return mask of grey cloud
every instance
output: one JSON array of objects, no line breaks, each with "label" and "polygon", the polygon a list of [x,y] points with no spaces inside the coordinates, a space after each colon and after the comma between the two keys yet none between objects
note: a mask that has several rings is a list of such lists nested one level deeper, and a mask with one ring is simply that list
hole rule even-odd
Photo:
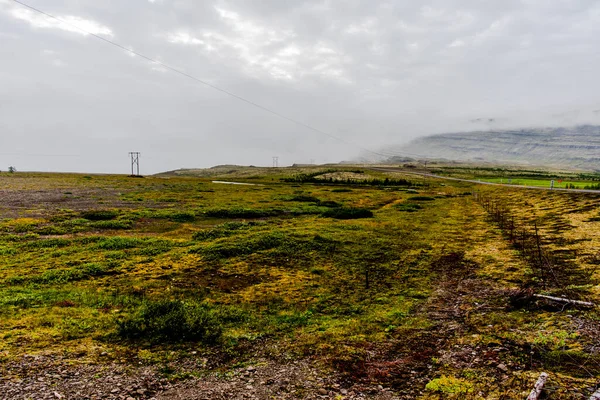
[{"label": "grey cloud", "polygon": [[495,117],[495,127],[564,124],[600,121],[597,71],[600,64],[600,5],[594,1],[577,2],[441,0],[426,3],[410,1],[242,1],[141,0],[129,1],[30,0],[32,5],[97,30],[102,35],[216,85],[356,144],[343,143],[290,123],[94,39],[60,27],[36,25],[14,15],[21,8],[8,0],[0,0],[0,129],[2,133],[1,170],[14,163],[18,169],[114,172],[127,172],[127,151],[142,151],[142,171],[147,173],[182,167],[208,166],[221,163],[270,164],[271,156],[278,155],[281,163],[338,161],[361,155],[361,147],[377,149],[388,144],[397,144],[424,134],[476,128],[473,119]]}]

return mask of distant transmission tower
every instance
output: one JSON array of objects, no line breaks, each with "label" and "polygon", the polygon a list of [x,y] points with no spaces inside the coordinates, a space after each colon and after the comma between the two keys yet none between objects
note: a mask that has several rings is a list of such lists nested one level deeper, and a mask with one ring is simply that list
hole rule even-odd
[{"label": "distant transmission tower", "polygon": [[279,166],[278,163],[278,158],[279,157],[275,156],[271,158],[273,158],[273,168],[277,168]]},{"label": "distant transmission tower", "polygon": [[139,164],[140,152],[129,152],[129,156],[131,157],[131,175],[134,176],[140,176],[139,171]]}]

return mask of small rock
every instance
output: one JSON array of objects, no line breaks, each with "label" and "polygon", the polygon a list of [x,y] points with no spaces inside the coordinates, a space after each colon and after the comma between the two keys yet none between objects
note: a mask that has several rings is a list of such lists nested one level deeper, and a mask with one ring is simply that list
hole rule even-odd
[{"label": "small rock", "polygon": [[326,389],[322,388],[320,388],[319,390],[318,388],[318,393],[321,395],[328,395],[328,391]]},{"label": "small rock", "polygon": [[505,364],[501,363],[497,365],[497,368],[504,372],[507,372],[508,370],[507,366]]},{"label": "small rock", "polygon": [[53,393],[56,398],[61,399],[64,397],[59,393],[55,391],[54,393]]}]

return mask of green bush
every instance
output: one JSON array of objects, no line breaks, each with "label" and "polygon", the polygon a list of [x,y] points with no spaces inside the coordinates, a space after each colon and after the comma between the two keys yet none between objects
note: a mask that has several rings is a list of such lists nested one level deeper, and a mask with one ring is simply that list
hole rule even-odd
[{"label": "green bush", "polygon": [[235,207],[237,208],[223,209],[214,209],[208,210],[204,213],[207,217],[220,218],[258,218],[275,216],[279,215],[283,213],[283,211],[276,209],[251,209],[243,208]]},{"label": "green bush", "polygon": [[192,222],[194,221],[196,217],[195,213],[191,212],[176,212],[169,216],[169,219],[174,222]]},{"label": "green bush", "polygon": [[187,342],[192,341],[208,344],[216,344],[222,336],[222,322],[208,306],[169,300],[160,301],[146,301],[141,308],[128,318],[117,322],[117,333],[121,338],[129,340],[147,340],[153,343]]},{"label": "green bush", "polygon": [[99,277],[109,275],[116,273],[115,268],[116,264],[87,263],[70,269],[52,269],[44,272],[43,274],[30,277],[15,277],[7,279],[9,284],[22,284],[27,282],[41,284],[49,284],[64,283],[78,281],[95,277]]},{"label": "green bush", "polygon": [[421,209],[423,209],[423,206],[419,204],[413,203],[402,203],[396,206],[396,207],[399,211],[408,212],[415,212]]},{"label": "green bush", "polygon": [[217,225],[210,229],[207,229],[196,232],[193,236],[193,240],[210,240],[219,238],[223,237],[227,237],[232,235],[239,231],[247,230],[254,226],[261,225],[264,223],[254,222],[252,221],[248,222],[244,222],[232,221]]},{"label": "green bush", "polygon": [[319,203],[320,201],[321,200],[316,197],[311,195],[297,195],[286,199],[286,201],[303,202],[310,202]]},{"label": "green bush", "polygon": [[312,251],[317,251],[325,253],[331,253],[336,247],[338,243],[334,240],[318,235],[311,237],[297,237],[286,235],[280,232],[272,232],[259,237],[247,238],[241,240],[217,243],[207,246],[199,247],[191,249],[190,252],[203,254],[206,259],[212,260],[216,260],[224,258],[236,257],[248,255],[262,251],[271,250],[279,256],[296,257],[307,255]]},{"label": "green bush", "polygon": [[119,250],[133,248],[141,246],[144,243],[142,239],[137,238],[121,237],[109,237],[107,238],[103,238],[97,242],[96,247],[100,249],[107,250]]},{"label": "green bush", "polygon": [[413,196],[408,199],[408,200],[415,201],[434,201],[435,199],[435,197],[427,196]]},{"label": "green bush", "polygon": [[91,221],[106,221],[114,219],[118,216],[118,212],[111,210],[91,210],[82,212],[81,217]]},{"label": "green bush", "polygon": [[96,221],[91,223],[90,226],[97,229],[103,229],[122,230],[131,229],[133,226],[133,222],[129,220],[103,220],[101,221]]},{"label": "green bush", "polygon": [[323,212],[321,215],[324,217],[339,219],[350,219],[369,218],[373,217],[373,213],[369,210],[364,208],[342,207],[337,208],[332,208]]},{"label": "green bush", "polygon": [[49,225],[51,226],[46,226],[42,227],[37,230],[37,233],[41,235],[64,235],[68,233],[67,229],[66,229],[62,227],[55,226]]},{"label": "green bush", "polygon": [[318,204],[319,206],[324,207],[328,207],[333,208],[338,207],[342,207],[342,205],[341,204],[334,201],[328,200],[324,200],[326,201],[320,201]]},{"label": "green bush", "polygon": [[284,243],[285,239],[285,236],[279,232],[273,232],[260,237],[257,239],[253,238],[248,240],[238,241],[231,243],[217,243],[198,250],[192,248],[191,252],[201,252],[206,258],[215,260],[217,259],[241,256],[255,253],[255,252],[267,250],[277,247]]},{"label": "green bush", "polygon": [[336,189],[332,189],[331,192],[336,193],[345,193],[352,192],[352,190],[347,188],[334,188]]},{"label": "green bush", "polygon": [[143,243],[143,247],[140,249],[134,251],[134,254],[149,256],[155,256],[159,254],[165,253],[172,249],[175,245],[175,242],[169,240],[150,238],[152,239],[146,239]]}]

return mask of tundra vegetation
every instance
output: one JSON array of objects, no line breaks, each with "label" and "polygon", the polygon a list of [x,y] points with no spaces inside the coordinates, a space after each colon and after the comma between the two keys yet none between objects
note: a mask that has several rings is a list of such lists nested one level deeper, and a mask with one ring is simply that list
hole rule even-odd
[{"label": "tundra vegetation", "polygon": [[[25,173],[0,173],[0,367],[27,354],[55,352],[78,361],[160,365],[165,374],[173,379],[201,373],[225,373],[251,362],[254,357],[315,360],[324,371],[337,370],[350,382],[384,386],[415,398],[440,399],[525,398],[541,371],[549,372],[553,399],[590,395],[600,374],[600,316],[597,308],[580,308],[532,297],[537,293],[599,303],[600,195],[489,187],[379,171],[316,167],[312,168],[241,169],[223,172],[221,178],[255,183],[247,186],[211,183],[220,175],[168,174],[137,179],[119,176]],[[179,360],[206,359],[200,371]]]}]

